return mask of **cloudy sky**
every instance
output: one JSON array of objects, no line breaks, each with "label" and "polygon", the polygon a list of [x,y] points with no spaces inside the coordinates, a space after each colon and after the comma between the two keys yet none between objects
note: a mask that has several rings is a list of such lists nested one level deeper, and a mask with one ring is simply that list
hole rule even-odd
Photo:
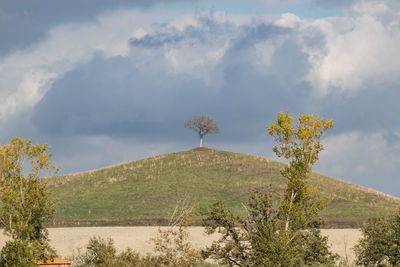
[{"label": "cloudy sky", "polygon": [[198,145],[197,134],[183,127],[184,121],[202,113],[217,120],[222,130],[222,134],[206,136],[205,145],[212,148],[252,154],[271,158],[273,142],[264,127],[274,121],[278,112],[289,109],[293,116],[303,113],[311,113],[334,119],[336,127],[322,140],[326,147],[315,170],[330,176],[385,192],[400,197],[400,44],[400,0],[356,0],[352,1],[296,0],[174,0],[40,0],[0,0],[0,143],[8,143],[13,136],[23,136],[39,143],[50,143],[56,164],[62,165],[61,173],[77,172],[164,153],[190,149]]}]

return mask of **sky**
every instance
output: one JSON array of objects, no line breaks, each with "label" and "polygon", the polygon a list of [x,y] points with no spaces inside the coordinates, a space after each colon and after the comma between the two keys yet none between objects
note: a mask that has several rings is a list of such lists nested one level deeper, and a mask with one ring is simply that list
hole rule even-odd
[{"label": "sky", "polygon": [[191,149],[198,146],[199,138],[195,132],[184,128],[184,122],[196,115],[207,115],[218,121],[222,134],[205,136],[204,145],[211,148],[251,154],[276,159],[272,151],[274,142],[265,129],[276,119],[278,113],[288,109],[293,117],[303,114],[315,114],[335,121],[335,128],[326,134],[322,142],[325,148],[314,170],[323,174],[400,197],[400,52],[400,0],[338,0],[334,1],[312,0],[118,0],[102,0],[0,0],[0,142],[5,145],[14,136],[22,136],[36,143],[48,143],[52,148],[55,163],[61,166],[60,174],[80,172],[166,153]]}]

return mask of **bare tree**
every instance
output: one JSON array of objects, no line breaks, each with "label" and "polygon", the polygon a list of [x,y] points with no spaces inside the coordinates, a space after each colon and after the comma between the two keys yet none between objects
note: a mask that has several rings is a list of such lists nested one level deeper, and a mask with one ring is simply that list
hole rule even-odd
[{"label": "bare tree", "polygon": [[202,147],[203,137],[204,136],[208,134],[215,134],[220,133],[220,129],[216,122],[211,118],[207,116],[201,115],[200,116],[196,116],[191,119],[192,120],[187,120],[184,124],[185,128],[189,128],[193,130],[199,134],[200,140],[200,145],[198,146]]}]

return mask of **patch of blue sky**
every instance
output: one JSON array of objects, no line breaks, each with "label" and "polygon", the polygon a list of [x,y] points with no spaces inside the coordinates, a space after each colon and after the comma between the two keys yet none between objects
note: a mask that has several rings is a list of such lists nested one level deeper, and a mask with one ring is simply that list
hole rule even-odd
[{"label": "patch of blue sky", "polygon": [[152,7],[153,11],[171,11],[179,13],[188,13],[196,10],[209,11],[223,11],[229,14],[246,15],[250,15],[254,14],[258,15],[269,14],[273,14],[292,13],[303,18],[321,18],[337,16],[343,16],[343,12],[341,10],[332,8],[326,8],[314,5],[310,3],[301,3],[281,5],[274,5],[258,1],[242,0],[220,0],[216,1],[206,0],[204,1],[168,4],[163,4]]}]

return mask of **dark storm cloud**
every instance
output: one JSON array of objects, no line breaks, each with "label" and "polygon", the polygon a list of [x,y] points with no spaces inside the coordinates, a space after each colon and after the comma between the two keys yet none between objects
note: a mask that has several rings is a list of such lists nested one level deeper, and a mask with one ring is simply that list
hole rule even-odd
[{"label": "dark storm cloud", "polygon": [[390,85],[383,88],[363,88],[359,94],[351,96],[345,96],[338,94],[333,94],[319,101],[315,98],[315,108],[328,117],[333,118],[337,121],[335,128],[335,132],[352,131],[356,130],[365,132],[365,133],[377,131],[395,131],[399,129],[400,119],[398,115],[400,112],[400,107],[397,100],[400,99],[400,92],[397,85]]},{"label": "dark storm cloud", "polygon": [[[98,54],[91,62],[80,66],[67,74],[60,80],[55,83],[52,89],[35,108],[35,120],[41,130],[50,135],[94,135],[99,134],[119,136],[130,135],[145,136],[149,138],[160,129],[164,129],[163,134],[167,132],[169,128],[159,124],[167,123],[168,114],[161,112],[167,110],[173,113],[175,108],[169,108],[169,94],[173,94],[169,87],[174,85],[175,81],[162,81],[166,84],[164,90],[156,90],[164,77],[157,77],[157,81],[145,73],[140,73],[128,59],[117,57],[107,60]],[[55,109],[57,112],[48,112]]]},{"label": "dark storm cloud", "polygon": [[[290,34],[290,30],[272,25],[263,24],[235,29],[230,25],[218,25],[208,21],[197,28],[189,27],[182,31],[170,31],[167,38],[161,33],[130,41],[131,45],[144,45],[151,50],[165,43],[171,44],[183,40],[196,38],[201,43],[206,34],[211,39],[215,35],[235,33],[231,47],[216,67],[224,77],[224,85],[218,88],[201,80],[185,75],[174,75],[164,72],[150,73],[136,68],[132,58],[114,57],[106,60],[100,53],[91,61],[67,73],[53,85],[52,89],[35,108],[34,121],[41,134],[49,136],[106,135],[115,138],[128,138],[150,142],[160,142],[171,141],[188,142],[193,139],[192,133],[183,128],[183,122],[194,115],[203,114],[209,115],[218,121],[224,134],[212,138],[216,140],[243,142],[265,135],[265,125],[273,120],[277,111],[283,110],[289,107],[295,112],[304,100],[304,92],[309,90],[308,84],[293,82],[289,83],[274,74],[279,73],[285,75],[285,69],[289,63],[290,69],[307,69],[307,58],[290,39],[278,50],[272,59],[273,71],[271,75],[265,75],[257,71],[248,57],[253,52],[255,43],[273,38],[279,35]],[[162,58],[155,58],[154,62],[162,62]],[[296,62],[289,62],[289,58],[295,58]]]},{"label": "dark storm cloud", "polygon": [[179,0],[111,0],[98,0],[94,1],[84,0],[42,0],[38,1],[26,0],[0,0],[0,56],[15,51],[25,48],[44,38],[49,29],[58,25],[65,23],[77,23],[95,20],[96,16],[103,12],[118,9],[137,7],[143,8],[151,6],[158,3],[172,3],[181,1]]},{"label": "dark storm cloud", "polygon": [[[118,57],[110,59],[104,59],[101,55],[97,55],[92,61],[79,67],[68,73],[60,80],[54,84],[53,88],[36,107],[34,117],[38,128],[45,134],[50,136],[99,135],[106,135],[118,138],[130,137],[137,140],[162,141],[183,137],[183,122],[186,118],[190,107],[195,108],[198,104],[192,103],[196,100],[206,104],[211,101],[208,96],[201,93],[203,84],[198,81],[160,75],[155,80],[155,74],[142,72],[135,68],[130,59]],[[185,88],[191,88],[190,93],[185,92]]]},{"label": "dark storm cloud", "polygon": [[[35,108],[34,118],[37,128],[44,134],[49,136],[100,135],[106,135],[116,138],[130,138],[152,142],[192,139],[183,127],[183,122],[193,115],[205,113],[214,117],[225,131],[224,138],[231,139],[243,138],[247,139],[250,132],[245,135],[238,135],[223,125],[230,125],[233,120],[242,122],[248,114],[256,115],[258,103],[251,109],[246,109],[247,104],[260,97],[259,93],[267,92],[265,79],[244,71],[246,67],[226,71],[228,88],[221,90],[219,94],[212,96],[202,93],[210,88],[200,80],[173,77],[158,74],[156,79],[150,74],[139,71],[131,63],[129,59],[118,58],[108,59],[98,56],[91,62],[81,66],[73,71],[66,74],[64,78],[55,83],[52,89]],[[237,83],[238,78],[245,80],[252,79],[251,88],[242,88],[243,82]],[[247,97],[241,97],[242,90],[247,90]]]}]

